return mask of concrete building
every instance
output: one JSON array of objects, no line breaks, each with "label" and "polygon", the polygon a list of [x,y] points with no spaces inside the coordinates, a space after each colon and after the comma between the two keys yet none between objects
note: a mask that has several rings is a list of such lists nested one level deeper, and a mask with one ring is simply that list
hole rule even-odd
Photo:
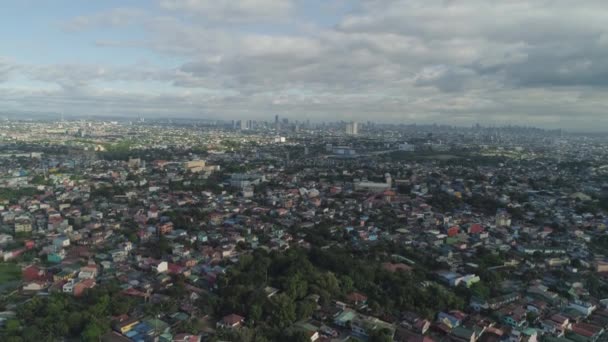
[{"label": "concrete building", "polygon": [[358,122],[356,122],[352,121],[352,122],[346,124],[345,132],[349,135],[358,135],[359,131]]},{"label": "concrete building", "polygon": [[189,171],[195,173],[196,173],[200,172],[204,170],[206,164],[204,160],[195,160],[193,161],[188,161],[184,163],[184,167]]}]

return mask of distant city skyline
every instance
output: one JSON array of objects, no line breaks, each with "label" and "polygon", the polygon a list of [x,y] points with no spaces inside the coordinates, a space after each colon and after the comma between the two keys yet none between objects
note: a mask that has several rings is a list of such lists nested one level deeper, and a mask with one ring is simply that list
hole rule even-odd
[{"label": "distant city skyline", "polygon": [[0,113],[63,113],[66,118],[75,115],[219,119],[272,121],[277,116],[291,120],[404,123],[470,125],[524,125],[580,131],[608,131],[608,102],[605,98],[608,76],[608,30],[604,1],[591,0],[576,4],[565,0],[546,1],[518,0],[496,3],[478,0],[152,0],[77,1],[73,0],[7,1],[0,14],[5,29],[0,31]]}]

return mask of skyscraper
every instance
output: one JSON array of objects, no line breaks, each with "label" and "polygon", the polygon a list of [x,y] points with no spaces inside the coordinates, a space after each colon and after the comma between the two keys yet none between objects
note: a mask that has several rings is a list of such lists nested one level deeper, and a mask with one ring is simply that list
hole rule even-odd
[{"label": "skyscraper", "polygon": [[349,135],[357,135],[358,133],[358,122],[356,122],[352,121],[352,122],[346,124],[346,126],[345,133]]}]

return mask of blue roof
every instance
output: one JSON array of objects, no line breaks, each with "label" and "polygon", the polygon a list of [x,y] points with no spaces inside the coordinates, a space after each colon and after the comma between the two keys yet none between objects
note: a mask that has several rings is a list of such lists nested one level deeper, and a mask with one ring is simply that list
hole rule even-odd
[{"label": "blue roof", "polygon": [[131,330],[124,334],[126,335],[124,336],[126,336],[130,338],[131,338],[138,335],[139,334],[138,332],[134,330]]}]

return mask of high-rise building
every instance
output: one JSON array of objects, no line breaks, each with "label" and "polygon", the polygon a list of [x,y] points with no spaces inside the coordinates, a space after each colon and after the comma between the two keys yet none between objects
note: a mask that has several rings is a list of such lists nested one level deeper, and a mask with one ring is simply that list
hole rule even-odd
[{"label": "high-rise building", "polygon": [[279,131],[280,130],[280,126],[279,117],[278,115],[275,115],[275,130]]},{"label": "high-rise building", "polygon": [[511,219],[510,215],[507,211],[503,209],[499,209],[497,212],[496,217],[496,226],[499,227],[510,227],[511,225]]},{"label": "high-rise building", "polygon": [[346,134],[353,135],[357,135],[358,133],[358,122],[356,122],[352,121],[352,122],[346,124]]}]

